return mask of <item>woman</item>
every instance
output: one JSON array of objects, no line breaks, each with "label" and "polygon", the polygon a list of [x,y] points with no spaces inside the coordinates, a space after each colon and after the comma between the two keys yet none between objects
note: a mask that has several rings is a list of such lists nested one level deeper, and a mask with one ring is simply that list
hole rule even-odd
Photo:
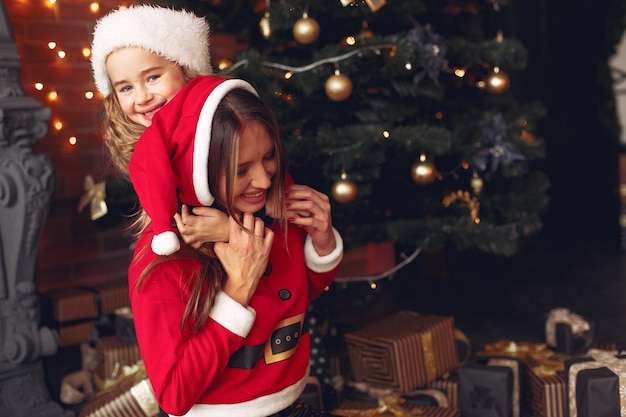
[{"label": "woman", "polygon": [[[130,294],[139,346],[148,374],[161,408],[171,415],[247,417],[325,415],[302,406],[297,400],[305,386],[308,373],[310,342],[305,317],[308,303],[319,295],[334,279],[343,253],[341,237],[332,226],[330,203],[327,196],[303,185],[291,184],[287,194],[285,162],[276,118],[247,82],[209,76],[194,78],[157,114],[138,142],[129,165],[130,175],[142,205],[152,222],[141,230],[129,272]],[[171,223],[171,211],[181,203],[191,206],[212,204],[229,216],[229,242],[207,243],[197,249],[184,244],[167,256],[157,255],[154,238],[176,232]],[[273,221],[263,215],[266,204],[273,206]]]}]

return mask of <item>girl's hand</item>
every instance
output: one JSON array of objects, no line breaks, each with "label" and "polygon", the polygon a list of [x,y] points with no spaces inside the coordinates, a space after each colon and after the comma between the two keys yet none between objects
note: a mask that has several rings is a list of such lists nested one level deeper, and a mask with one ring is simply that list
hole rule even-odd
[{"label": "girl's hand", "polygon": [[183,205],[181,211],[182,215],[177,212],[174,217],[178,230],[184,242],[197,249],[204,243],[210,242],[228,241],[228,216],[220,210],[208,207],[197,207],[193,208],[193,214],[190,213],[187,205]]},{"label": "girl's hand", "polygon": [[305,185],[293,184],[288,187],[286,196],[287,210],[290,222],[304,228],[307,233],[311,236],[316,252],[321,256],[328,255],[335,249],[336,245],[332,224],[331,209],[331,205],[328,196]]},{"label": "girl's hand", "polygon": [[243,225],[250,233],[244,230],[230,217],[229,222],[229,238],[228,243],[222,242],[217,242],[214,247],[215,253],[221,262],[227,275],[227,279],[222,288],[229,296],[244,306],[248,306],[259,281],[266,269],[274,237],[273,231],[265,226],[263,220],[255,217],[249,213],[244,213],[243,218]]}]

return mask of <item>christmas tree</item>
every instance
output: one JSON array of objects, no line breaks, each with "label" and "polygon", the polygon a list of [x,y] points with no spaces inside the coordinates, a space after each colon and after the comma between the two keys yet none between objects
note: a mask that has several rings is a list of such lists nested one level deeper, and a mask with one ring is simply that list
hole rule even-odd
[{"label": "christmas tree", "polygon": [[214,33],[231,33],[249,46],[241,52],[212,64],[217,72],[250,80],[278,115],[291,174],[297,182],[307,184],[332,196],[334,225],[343,235],[347,248],[388,240],[403,246],[439,250],[445,248],[480,251],[507,256],[516,253],[524,240],[542,230],[541,216],[548,205],[548,179],[540,168],[544,155],[544,145],[535,130],[544,112],[541,103],[521,103],[516,82],[527,63],[527,51],[522,43],[509,35],[501,24],[506,0],[445,1],[413,0],[298,0],[234,1],[162,1],[153,3],[190,9],[207,18]]}]

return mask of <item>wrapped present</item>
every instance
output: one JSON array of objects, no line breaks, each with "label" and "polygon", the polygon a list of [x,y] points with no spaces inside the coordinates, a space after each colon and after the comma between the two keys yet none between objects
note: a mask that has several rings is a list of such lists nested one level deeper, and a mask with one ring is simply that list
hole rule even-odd
[{"label": "wrapped present", "polygon": [[563,372],[565,356],[553,351],[544,343],[535,343],[501,340],[494,343],[487,344],[476,353],[476,357],[506,357],[519,359],[523,364],[523,377],[525,381],[522,385],[521,392],[535,417],[563,417],[565,405],[565,381]]},{"label": "wrapped present", "polygon": [[137,344],[133,315],[130,307],[123,307],[115,310],[114,317],[114,324],[115,334],[118,339],[123,343],[130,344]]},{"label": "wrapped present", "polygon": [[459,360],[454,332],[454,318],[435,315],[423,315],[413,311],[403,310],[344,335],[355,380],[384,388],[389,388],[398,393],[408,392],[418,388],[426,387],[428,383],[458,368]]},{"label": "wrapped present", "polygon": [[432,406],[421,406],[406,404],[405,400],[401,397],[393,395],[389,395],[379,399],[376,403],[349,400],[343,402],[339,408],[332,411],[333,415],[348,417],[412,417],[416,416],[423,417],[460,417],[459,409],[453,408],[448,408]]},{"label": "wrapped present", "polygon": [[458,398],[458,384],[459,378],[458,373],[451,373],[447,374],[428,383],[427,387],[431,389],[435,389],[441,391],[445,395],[448,400],[449,407],[459,407]]},{"label": "wrapped present", "polygon": [[464,366],[459,369],[459,407],[465,417],[521,417],[521,382],[523,366],[522,362],[516,358],[498,357],[480,359]]},{"label": "wrapped present", "polygon": [[109,283],[93,287],[83,288],[86,291],[92,292],[96,297],[99,309],[101,315],[113,314],[116,309],[126,307],[130,307],[129,291],[127,281]]},{"label": "wrapped present", "polygon": [[566,417],[612,417],[626,414],[626,363],[626,355],[615,355],[611,352],[593,349],[589,351],[586,358],[573,358],[565,361],[565,372],[567,399]]},{"label": "wrapped present", "polygon": [[73,288],[68,289],[54,290],[46,292],[41,295],[41,311],[43,324],[53,329],[58,333],[60,346],[63,347],[78,345],[85,342],[89,342],[93,333],[95,324],[98,317],[98,309],[95,295],[89,291]]},{"label": "wrapped present", "polygon": [[115,336],[102,337],[96,340],[97,361],[95,373],[101,380],[105,380],[113,375],[116,368],[125,365],[132,365],[141,359],[139,349],[136,344],[127,344],[123,343]]},{"label": "wrapped present", "polygon": [[159,415],[160,411],[154,392],[148,379],[142,362],[138,361],[134,366],[125,367],[125,374],[113,384],[105,388],[90,398],[82,409],[79,417],[107,417],[111,416],[128,417],[151,417]]},{"label": "wrapped present", "polygon": [[594,339],[594,327],[593,323],[579,315],[572,312],[566,308],[553,308],[548,315],[545,324],[545,336],[547,345],[551,348],[558,352],[568,354],[584,354],[591,346]]}]

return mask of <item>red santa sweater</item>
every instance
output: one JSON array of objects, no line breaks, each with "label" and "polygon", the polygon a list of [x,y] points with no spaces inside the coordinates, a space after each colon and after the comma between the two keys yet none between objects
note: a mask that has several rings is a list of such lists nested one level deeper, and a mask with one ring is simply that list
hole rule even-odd
[{"label": "red santa sweater", "polygon": [[201,266],[199,262],[186,259],[173,259],[159,264],[151,271],[137,292],[136,287],[139,276],[156,256],[150,249],[151,232],[147,229],[138,240],[133,261],[129,269],[129,290],[139,348],[150,380],[161,408],[173,416],[249,417],[270,415],[287,407],[297,399],[304,389],[308,370],[310,350],[309,334],[304,325],[308,303],[319,295],[335,278],[343,251],[341,236],[335,231],[337,247],[331,254],[321,257],[315,252],[310,237],[305,237],[297,227],[289,227],[286,246],[283,231],[276,230],[269,261],[271,273],[262,277],[248,308],[244,307],[224,293],[219,293],[205,328],[196,334],[181,330],[181,320],[189,294],[187,277],[194,276]]}]

